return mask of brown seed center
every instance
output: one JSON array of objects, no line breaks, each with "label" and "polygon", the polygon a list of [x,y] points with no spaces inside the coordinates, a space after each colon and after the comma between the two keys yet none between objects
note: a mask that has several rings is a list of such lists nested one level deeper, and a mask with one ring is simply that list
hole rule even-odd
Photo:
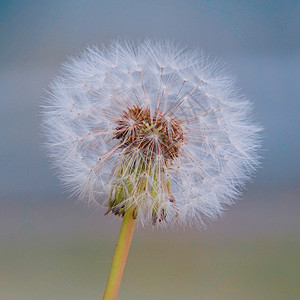
[{"label": "brown seed center", "polygon": [[141,108],[138,104],[123,111],[123,113],[120,118],[116,121],[115,138],[120,140],[121,148],[128,148],[128,153],[135,150],[141,150],[142,155],[146,158],[154,158],[160,157],[166,161],[168,160],[172,160],[178,156],[180,148],[184,140],[184,134],[180,122],[174,118],[166,116],[161,113],[155,113],[152,117],[149,108]]}]

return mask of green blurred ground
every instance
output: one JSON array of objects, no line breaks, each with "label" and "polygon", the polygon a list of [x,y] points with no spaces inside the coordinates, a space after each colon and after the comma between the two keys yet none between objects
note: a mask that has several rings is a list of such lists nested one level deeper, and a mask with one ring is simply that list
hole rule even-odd
[{"label": "green blurred ground", "polygon": [[[283,203],[279,199],[270,206],[265,206],[256,201],[245,200],[229,211],[225,218],[210,225],[206,231],[182,230],[163,232],[154,232],[148,229],[138,228],[133,241],[118,299],[261,299],[300,299],[300,259],[299,210],[298,199],[293,195]],[[41,203],[37,202],[30,205],[7,204],[2,206],[0,225],[0,300],[79,299],[101,299],[104,289],[118,233],[120,222],[109,217],[104,218],[101,212],[91,212],[81,207],[74,207],[71,202]]]},{"label": "green blurred ground", "polygon": [[[179,242],[175,240],[150,240],[135,239],[130,255],[120,293],[119,299],[299,299],[299,265],[300,242],[274,237],[267,240],[251,240],[243,241],[239,239],[231,240],[226,243],[214,240],[208,240],[196,241],[190,237]],[[103,292],[112,254],[113,244],[112,240],[101,239],[97,241],[93,239],[70,238],[61,241],[45,240],[41,241],[11,242],[1,249],[0,257],[1,261],[1,300],[12,299],[99,299]]]}]

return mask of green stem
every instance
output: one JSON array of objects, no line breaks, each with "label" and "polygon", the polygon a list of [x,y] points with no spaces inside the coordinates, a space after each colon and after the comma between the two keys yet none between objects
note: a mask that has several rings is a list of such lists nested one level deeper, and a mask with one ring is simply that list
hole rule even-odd
[{"label": "green stem", "polygon": [[118,292],[127,258],[132,238],[136,222],[135,210],[127,209],[123,218],[123,222],[116,247],[115,252],[113,259],[109,276],[103,298],[103,300],[112,300],[116,299]]}]

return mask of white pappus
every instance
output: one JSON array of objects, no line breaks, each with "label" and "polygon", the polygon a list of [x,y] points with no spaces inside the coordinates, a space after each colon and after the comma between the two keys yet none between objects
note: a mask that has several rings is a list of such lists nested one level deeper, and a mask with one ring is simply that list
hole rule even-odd
[{"label": "white pappus", "polygon": [[210,62],[202,53],[177,46],[170,42],[155,42],[146,40],[141,42],[115,41],[105,48],[88,48],[82,55],[70,59],[63,66],[62,73],[51,83],[49,94],[42,107],[42,120],[43,132],[47,138],[46,147],[62,181],[72,194],[89,203],[106,205],[108,212],[123,216],[125,211],[130,207],[136,208],[138,219],[144,224],[150,222],[164,226],[176,223],[202,225],[206,218],[213,219],[221,214],[225,206],[233,203],[258,165],[261,128],[253,122],[251,103],[240,95],[231,76],[215,61]]}]

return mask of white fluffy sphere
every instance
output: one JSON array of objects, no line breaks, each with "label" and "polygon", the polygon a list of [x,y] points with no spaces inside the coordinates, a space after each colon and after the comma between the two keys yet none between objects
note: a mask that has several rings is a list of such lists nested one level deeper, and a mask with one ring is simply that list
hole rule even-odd
[{"label": "white fluffy sphere", "polygon": [[135,206],[138,210],[138,219],[144,223],[151,221],[156,224],[167,225],[176,222],[183,224],[196,222],[200,226],[205,218],[213,219],[222,213],[224,206],[232,204],[257,166],[260,128],[252,120],[251,104],[238,93],[231,76],[221,70],[216,62],[209,62],[207,58],[197,52],[178,47],[168,42],[154,42],[147,40],[140,43],[115,41],[106,48],[89,48],[82,55],[71,59],[63,65],[63,72],[50,85],[50,95],[43,105],[43,131],[47,137],[47,148],[61,179],[65,186],[81,199],[90,203],[103,204],[116,214],[124,214],[124,207]]}]

